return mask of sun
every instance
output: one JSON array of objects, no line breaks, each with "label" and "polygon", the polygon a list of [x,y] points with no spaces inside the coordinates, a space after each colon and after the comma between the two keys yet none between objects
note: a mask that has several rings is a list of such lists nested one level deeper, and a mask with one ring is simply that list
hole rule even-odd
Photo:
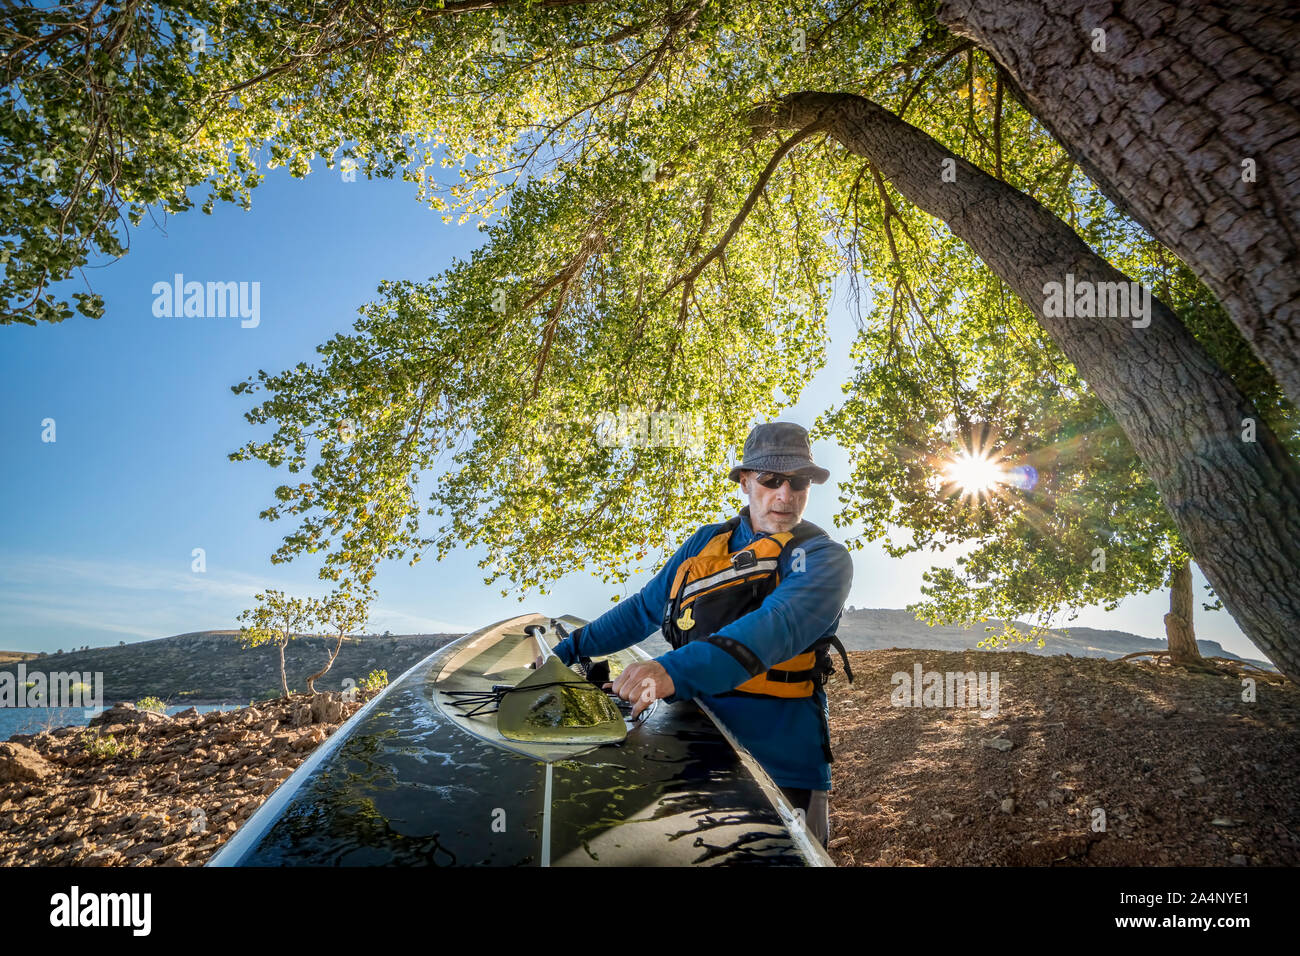
[{"label": "sun", "polygon": [[944,470],[944,476],[949,484],[956,485],[964,496],[982,497],[1011,478],[996,460],[984,454],[974,454],[964,449],[951,459]]}]

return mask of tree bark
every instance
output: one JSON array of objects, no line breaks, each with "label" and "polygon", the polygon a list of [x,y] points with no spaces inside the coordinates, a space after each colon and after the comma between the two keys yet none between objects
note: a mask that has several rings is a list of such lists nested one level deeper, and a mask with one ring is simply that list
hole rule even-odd
[{"label": "tree bark", "polygon": [[[942,24],[985,49],[1005,71],[1013,92],[1059,141],[1109,199],[1172,250],[1213,290],[1238,328],[1293,402],[1300,405],[1300,7],[1291,0],[1208,0],[1178,4],[1160,0],[942,0],[937,16]],[[1105,51],[1095,49],[1094,29],[1104,30]]]},{"label": "tree bark", "polygon": [[[1167,306],[1151,296],[1148,326],[1136,329],[1130,319],[1062,317],[1045,308],[1046,283],[1062,282],[1067,274],[1096,283],[1128,281],[1126,277],[1088,247],[1071,228],[1036,201],[959,158],[930,137],[869,100],[852,94],[803,92],[754,110],[749,119],[756,130],[802,128],[819,121],[850,152],[865,157],[914,204],[947,224],[1030,309],[1120,424],[1159,490],[1184,543],[1244,632],[1293,681],[1300,677],[1300,495],[1300,470],[1246,399]],[[1256,442],[1243,441],[1242,421],[1254,418]]]},{"label": "tree bark", "polygon": [[314,682],[325,675],[331,668],[341,650],[341,645],[345,635],[341,631],[333,651],[330,655],[324,668],[316,673],[307,678],[306,684],[308,693],[312,695],[316,693]]},{"label": "tree bark", "polygon": [[279,663],[283,694],[286,699],[290,696],[287,681],[285,654],[287,640],[278,644],[279,654]]},{"label": "tree bark", "polygon": [[1164,616],[1164,621],[1171,661],[1177,664],[1191,664],[1202,660],[1195,637],[1193,623],[1194,606],[1190,560],[1185,560],[1171,573],[1170,588],[1170,612]]}]

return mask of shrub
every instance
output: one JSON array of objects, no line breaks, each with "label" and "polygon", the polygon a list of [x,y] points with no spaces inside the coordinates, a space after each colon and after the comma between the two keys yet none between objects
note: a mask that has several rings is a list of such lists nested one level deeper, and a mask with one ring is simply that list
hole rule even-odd
[{"label": "shrub", "polygon": [[100,757],[115,756],[121,746],[113,735],[104,736],[97,728],[84,730],[80,738],[84,750],[93,756]]},{"label": "shrub", "polygon": [[370,674],[363,678],[359,684],[360,689],[364,692],[369,693],[376,693],[386,687],[389,682],[386,670],[372,670]]},{"label": "shrub", "polygon": [[167,705],[160,699],[154,696],[148,696],[135,703],[137,710],[165,713]]},{"label": "shrub", "polygon": [[138,758],[142,751],[142,745],[137,743],[129,750],[111,734],[106,736],[97,728],[89,728],[80,735],[84,751],[97,758],[114,757],[127,753],[134,758]]}]

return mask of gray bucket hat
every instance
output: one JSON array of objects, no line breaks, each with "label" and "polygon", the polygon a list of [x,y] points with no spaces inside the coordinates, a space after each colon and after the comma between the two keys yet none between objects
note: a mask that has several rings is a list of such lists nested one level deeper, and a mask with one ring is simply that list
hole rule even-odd
[{"label": "gray bucket hat", "polygon": [[774,472],[793,475],[808,475],[817,485],[826,482],[830,471],[813,463],[807,431],[800,425],[788,422],[773,422],[756,425],[750,432],[745,442],[743,460],[728,474],[731,481],[739,481],[740,473],[746,470]]}]

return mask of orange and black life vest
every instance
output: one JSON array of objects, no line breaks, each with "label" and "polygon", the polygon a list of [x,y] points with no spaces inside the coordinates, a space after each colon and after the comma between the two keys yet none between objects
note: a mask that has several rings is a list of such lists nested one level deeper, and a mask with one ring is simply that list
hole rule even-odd
[{"label": "orange and black life vest", "polygon": [[674,650],[695,639],[713,642],[738,660],[753,676],[733,690],[718,696],[745,695],[784,698],[808,698],[834,670],[828,648],[834,645],[843,660],[847,678],[853,680],[843,645],[834,634],[820,639],[797,655],[766,669],[752,650],[739,642],[716,633],[719,629],[759,607],[780,582],[779,562],[785,551],[826,532],[811,522],[803,521],[791,531],[765,534],[735,552],[729,550],[729,538],[749,509],[747,505],[718,532],[699,553],[682,561],[670,588],[662,622],[662,633]]}]

